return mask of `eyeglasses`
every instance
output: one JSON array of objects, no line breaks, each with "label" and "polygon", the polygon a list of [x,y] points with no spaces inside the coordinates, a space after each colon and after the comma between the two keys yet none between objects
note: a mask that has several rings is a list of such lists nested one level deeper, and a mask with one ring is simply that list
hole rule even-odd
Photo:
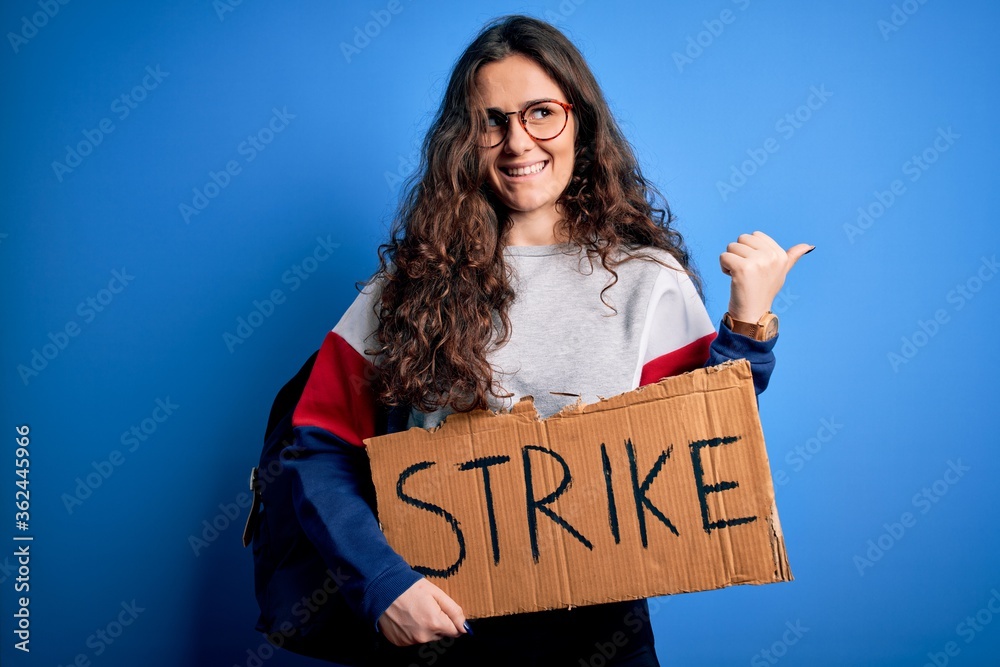
[{"label": "eyeglasses", "polygon": [[494,148],[506,139],[510,122],[508,117],[517,113],[521,124],[525,131],[534,141],[545,141],[553,139],[560,135],[568,123],[569,110],[573,109],[573,105],[555,100],[542,100],[531,102],[519,111],[504,112],[496,109],[487,110],[479,144],[484,148]]}]

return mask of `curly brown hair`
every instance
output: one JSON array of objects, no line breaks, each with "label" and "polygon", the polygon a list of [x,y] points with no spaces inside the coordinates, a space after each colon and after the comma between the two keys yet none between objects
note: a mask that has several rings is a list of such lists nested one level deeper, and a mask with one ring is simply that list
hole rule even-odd
[{"label": "curly brown hair", "polygon": [[491,343],[500,348],[510,337],[509,307],[515,297],[503,255],[504,240],[511,226],[505,205],[493,194],[487,183],[487,166],[478,143],[483,113],[476,105],[476,74],[482,66],[518,53],[532,59],[567,93],[577,124],[573,176],[557,202],[564,215],[556,233],[585,249],[592,262],[594,253],[614,277],[602,293],[618,282],[614,267],[627,260],[646,257],[630,251],[649,246],[667,251],[690,277],[702,297],[702,285],[679,232],[670,227],[674,217],[661,194],[643,176],[631,148],[616,123],[599,86],[580,52],[560,31],[544,21],[521,15],[507,15],[489,22],[458,59],[438,111],[424,139],[419,166],[408,179],[390,233],[390,242],[378,246],[379,266],[372,280],[381,283],[380,297],[373,306],[379,322],[375,347],[365,352],[378,356],[372,390],[384,406],[406,403],[426,413],[448,404],[457,412],[488,407],[487,393],[502,397],[486,354]]}]

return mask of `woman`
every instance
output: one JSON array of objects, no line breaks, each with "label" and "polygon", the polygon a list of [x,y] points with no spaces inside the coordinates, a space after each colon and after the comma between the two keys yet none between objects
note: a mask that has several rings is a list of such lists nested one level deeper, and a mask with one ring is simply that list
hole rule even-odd
[{"label": "woman", "polygon": [[[296,455],[290,458],[298,519],[325,562],[349,573],[341,591],[352,608],[382,633],[374,664],[588,664],[598,654],[607,665],[657,665],[645,599],[476,620],[469,626],[459,605],[388,546],[368,503],[357,453],[376,429],[380,406],[395,406],[396,428],[437,425],[449,412],[481,408],[507,408],[528,393],[544,418],[579,396],[589,403],[674,374],[733,358],[749,358],[758,395],[766,387],[773,364],[774,326],[769,310],[791,266],[812,247],[800,243],[786,252],[762,232],[742,235],[719,257],[723,272],[733,277],[729,311],[717,334],[703,304],[699,282],[667,207],[653,207],[654,188],[645,180],[580,52],[556,29],[537,19],[510,15],[487,25],[456,62],[439,112],[424,141],[422,166],[412,178],[388,243],[379,247],[380,268],[325,340],[294,417]],[[609,656],[599,651],[618,631],[626,640]]]}]

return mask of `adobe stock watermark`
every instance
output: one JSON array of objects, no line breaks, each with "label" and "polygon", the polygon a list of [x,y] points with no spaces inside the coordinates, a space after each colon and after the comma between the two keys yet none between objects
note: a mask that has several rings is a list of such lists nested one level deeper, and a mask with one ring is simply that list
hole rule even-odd
[{"label": "adobe stock watermark", "polygon": [[395,171],[384,171],[384,177],[389,190],[394,190],[400,186],[410,174],[419,167],[420,159],[420,148],[416,147],[409,155],[398,155],[397,163],[397,167]]},{"label": "adobe stock watermark", "polygon": [[556,11],[550,10],[546,10],[544,14],[544,18],[548,23],[557,24],[567,19],[575,13],[575,11],[587,0],[561,0]]},{"label": "adobe stock watermark", "polygon": [[[252,507],[253,502],[253,491],[242,491],[232,501],[218,504],[219,512],[213,516],[202,521],[200,533],[188,535],[188,542],[196,558],[205,549],[215,542],[233,525],[238,525],[242,510]],[[262,495],[266,487],[287,471],[287,461],[296,459],[302,452],[289,447],[292,443],[287,439],[281,443],[282,447],[277,458],[271,460],[267,466],[257,470],[257,489]]]},{"label": "adobe stock watermark", "polygon": [[787,620],[785,624],[786,629],[782,634],[780,639],[775,641],[768,647],[761,650],[753,655],[750,660],[751,667],[764,667],[778,663],[781,658],[788,654],[790,648],[798,643],[810,629],[803,626],[801,620],[797,620],[793,623]]},{"label": "adobe stock watermark", "polygon": [[785,286],[776,296],[772,302],[771,311],[778,315],[782,315],[788,311],[800,297],[792,292],[789,286]]},{"label": "adobe stock watermark", "polygon": [[19,53],[20,49],[38,34],[60,11],[61,7],[69,4],[70,0],[38,0],[37,4],[39,10],[30,15],[22,15],[19,29],[17,33],[9,31],[6,36],[15,54]]},{"label": "adobe stock watermark", "polygon": [[[65,154],[61,163],[58,159],[52,161],[51,166],[58,182],[63,183],[64,177],[83,164],[84,159],[91,155],[97,147],[102,144],[106,137],[116,130],[116,126],[112,117],[104,117],[92,128],[82,130],[83,138],[73,146],[65,145]],[[160,70],[160,64],[154,67],[146,65],[145,74],[138,84],[116,97],[110,102],[109,111],[120,122],[128,118],[131,114],[171,73]]]},{"label": "adobe stock watermark", "polygon": [[5,583],[11,576],[17,572],[17,568],[10,561],[9,556],[5,556],[2,564],[0,564],[0,584]]},{"label": "adobe stock watermark", "polygon": [[905,0],[901,3],[893,4],[888,19],[879,19],[876,24],[884,41],[888,41],[890,37],[893,33],[897,32],[907,23],[910,18],[918,12],[922,5],[926,4],[928,0]]},{"label": "adobe stock watermark", "polygon": [[[938,334],[943,326],[952,320],[947,308],[938,308],[928,320],[917,319],[916,328],[910,335],[901,337],[901,344],[898,350],[887,352],[887,360],[894,373],[898,373],[900,368],[914,359],[925,346]],[[957,312],[963,309],[996,275],[1000,267],[995,254],[990,257],[982,256],[980,265],[970,277],[954,286],[945,296],[946,303],[953,305],[952,312]]]},{"label": "adobe stock watermark", "polygon": [[[758,171],[781,147],[779,140],[772,136],[763,141],[759,148],[750,148],[745,151],[749,158],[737,165],[731,165],[729,178],[724,181],[720,180],[716,182],[716,188],[724,203],[729,197],[743,187]],[[823,84],[811,86],[804,103],[777,119],[774,125],[774,131],[778,133],[784,141],[790,140],[827,102],[833,95]]]},{"label": "adobe stock watermark", "polygon": [[[867,542],[867,548],[862,555],[854,555],[853,562],[860,576],[864,576],[865,570],[872,567],[905,536],[908,530],[915,526],[918,517],[909,510],[901,514],[897,522],[883,524],[884,532]],[[911,499],[912,506],[922,514],[927,514],[948,492],[952,486],[958,483],[971,468],[961,463],[961,459],[947,461],[947,467],[941,477],[919,491]]]},{"label": "adobe stock watermark", "polygon": [[251,507],[253,500],[253,494],[247,491],[242,491],[232,501],[218,504],[219,512],[213,516],[202,521],[200,534],[189,534],[188,542],[196,558],[200,556],[201,552],[219,539],[222,533],[226,532],[232,525],[237,525],[243,510]]},{"label": "adobe stock watermark", "polygon": [[348,64],[377,38],[392,22],[393,17],[401,13],[404,8],[399,0],[390,0],[384,8],[370,11],[371,20],[366,22],[363,26],[358,25],[354,27],[353,39],[350,43],[342,41],[339,46],[343,56]]},{"label": "adobe stock watermark", "polygon": [[276,107],[272,107],[272,115],[265,125],[239,143],[234,149],[238,157],[228,160],[220,171],[208,171],[208,180],[202,186],[191,189],[193,194],[190,204],[182,201],[178,206],[180,215],[185,224],[189,224],[192,218],[201,214],[222,191],[230,185],[234,177],[242,173],[243,166],[253,162],[274,140],[276,136],[285,130],[296,115],[288,112],[286,105],[280,110]]},{"label": "adobe stock watermark", "polygon": [[[955,627],[955,634],[961,638],[966,645],[972,643],[980,633],[984,631],[1000,613],[1000,590],[994,588],[990,590],[991,595],[982,608],[975,613],[967,616]],[[961,647],[957,641],[950,640],[943,646],[941,651],[927,652],[927,660],[922,667],[944,667],[950,663],[952,658],[957,657],[961,652]]]},{"label": "adobe stock watermark", "polygon": [[577,662],[578,667],[603,667],[623,650],[627,651],[629,645],[650,623],[651,618],[659,612],[661,604],[659,597],[647,598],[647,607],[645,611],[641,608],[637,611],[633,609],[626,613],[622,620],[624,624],[629,630],[631,635],[620,630],[616,631],[609,636],[594,642],[594,652],[587,658],[582,658]]},{"label": "adobe stock watermark", "polygon": [[[326,570],[326,577],[321,585],[297,601],[289,608],[289,612],[296,618],[300,626],[304,626],[329,600],[332,596],[337,595],[342,586],[351,579],[350,575],[345,574],[339,566],[335,574],[330,568]],[[245,667],[260,667],[268,660],[275,655],[275,649],[279,649],[298,632],[289,620],[284,620],[279,625],[277,630],[264,635],[265,640],[254,649],[246,649]],[[233,667],[240,667],[235,663]]]},{"label": "adobe stock watermark", "polygon": [[[43,371],[67,348],[71,341],[83,331],[81,323],[74,319],[70,319],[58,330],[47,334],[48,341],[31,350],[29,362],[20,364],[16,368],[22,383],[26,386]],[[90,324],[115,301],[117,295],[121,294],[134,279],[124,266],[120,271],[116,269],[111,271],[111,278],[106,287],[99,290],[92,296],[88,296],[77,305],[76,312],[83,324]]]},{"label": "adobe stock watermark", "polygon": [[[717,18],[708,19],[702,22],[703,29],[693,35],[688,35],[683,53],[679,51],[672,52],[672,59],[679,73],[683,73],[684,68],[692,64],[703,55],[706,50],[712,46],[725,30],[727,25],[731,25],[737,20],[738,16],[732,9],[726,8],[721,11]],[[733,4],[741,11],[745,11],[751,4],[751,0],[732,0]]]},{"label": "adobe stock watermark", "polygon": [[[815,434],[786,454],[784,458],[785,463],[795,472],[799,472],[823,450],[824,446],[831,442],[845,426],[837,422],[835,417],[820,418],[820,424]],[[789,482],[790,478],[784,469],[778,469],[773,472],[772,478],[775,484],[783,486]]]},{"label": "adobe stock watermark", "polygon": [[153,409],[150,414],[121,434],[120,441],[123,449],[113,449],[104,460],[90,462],[92,470],[83,475],[75,478],[75,486],[72,492],[64,492],[60,497],[68,514],[72,515],[75,509],[79,507],[97,491],[126,461],[126,453],[133,454],[159,429],[160,425],[168,420],[180,406],[167,397],[155,399]]},{"label": "adobe stock watermark", "polygon": [[243,3],[243,0],[213,0],[212,6],[220,22],[223,22],[227,17],[226,15],[235,11],[237,7]]},{"label": "adobe stock watermark", "polygon": [[[87,667],[91,664],[91,660],[104,654],[124,633],[126,629],[134,624],[136,620],[146,609],[137,605],[135,598],[129,602],[123,600],[120,604],[121,610],[117,612],[111,621],[99,628],[86,638],[84,645],[92,651],[88,652],[80,652],[71,659],[65,663],[66,667]],[[56,667],[64,667],[62,662]]]},{"label": "adobe stock watermark", "polygon": [[[221,338],[231,354],[251,337],[275,312],[278,306],[286,303],[287,295],[283,289],[275,288],[262,300],[253,299],[251,311],[245,316],[241,315],[236,318],[236,326],[232,332],[224,331]],[[281,276],[281,283],[288,286],[288,293],[297,291],[301,285],[319,270],[321,264],[329,259],[333,253],[342,244],[331,241],[332,235],[325,237],[317,237],[317,244],[309,254],[283,272]]]},{"label": "adobe stock watermark", "polygon": [[[843,228],[849,242],[853,245],[857,237],[862,235],[876,223],[901,196],[907,192],[907,187],[902,179],[894,179],[885,191],[875,190],[873,194],[873,200],[857,209],[857,217],[855,223],[844,223]],[[938,126],[936,138],[918,154],[913,155],[901,165],[902,174],[911,182],[915,182],[938,161],[942,154],[948,151],[961,136],[953,131],[952,127],[948,126],[947,130]]]}]

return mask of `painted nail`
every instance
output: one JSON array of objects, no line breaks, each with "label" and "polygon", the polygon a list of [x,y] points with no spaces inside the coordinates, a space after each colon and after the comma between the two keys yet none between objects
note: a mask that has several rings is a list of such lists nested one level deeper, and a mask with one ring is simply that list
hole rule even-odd
[{"label": "painted nail", "polygon": [[463,626],[467,633],[471,636],[474,634],[468,622],[469,621],[465,621]]},{"label": "painted nail", "polygon": [[808,254],[817,248],[815,247],[817,246],[813,246],[803,254]]}]

